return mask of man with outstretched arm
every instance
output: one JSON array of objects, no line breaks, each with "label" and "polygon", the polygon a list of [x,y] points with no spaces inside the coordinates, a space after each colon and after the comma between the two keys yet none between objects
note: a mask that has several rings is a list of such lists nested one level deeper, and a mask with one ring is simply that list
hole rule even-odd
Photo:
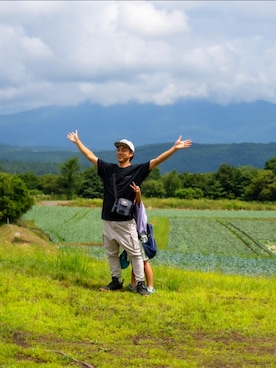
[{"label": "man with outstretched arm", "polygon": [[115,142],[117,162],[116,164],[106,162],[97,157],[94,153],[83,144],[78,135],[78,130],[67,134],[67,138],[77,146],[80,151],[91,163],[97,167],[99,175],[103,181],[104,191],[102,211],[101,217],[103,221],[103,245],[107,255],[112,278],[112,281],[106,286],[100,288],[101,291],[122,289],[123,283],[121,280],[121,268],[119,258],[119,250],[120,246],[127,251],[132,264],[133,270],[137,284],[137,292],[142,295],[148,296],[149,294],[144,281],[144,265],[140,249],[140,245],[137,232],[136,224],[132,214],[127,217],[125,217],[113,210],[115,198],[114,191],[114,177],[118,198],[123,198],[134,202],[135,194],[131,186],[134,181],[139,187],[148,175],[150,171],[173,155],[178,150],[188,148],[192,145],[192,140],[182,140],[182,135],[177,139],[173,146],[155,158],[145,163],[139,164],[130,164],[135,152],[135,148],[132,142],[126,139]]}]

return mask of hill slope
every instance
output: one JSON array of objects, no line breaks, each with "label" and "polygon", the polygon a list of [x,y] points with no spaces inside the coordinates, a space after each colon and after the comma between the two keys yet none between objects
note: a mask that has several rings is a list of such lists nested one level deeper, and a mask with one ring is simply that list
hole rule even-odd
[{"label": "hill slope", "polygon": [[[266,161],[276,156],[276,143],[269,143],[265,144],[255,143],[225,144],[198,144],[194,143],[191,148],[184,151],[177,152],[167,161],[160,165],[160,169],[162,173],[170,172],[173,170],[180,172],[203,173],[217,171],[220,165],[224,163],[237,167],[248,165],[263,169]],[[91,164],[73,147],[74,150],[66,150],[61,148],[37,147],[21,147],[5,145],[0,145],[0,165],[4,171],[13,172],[23,172],[32,171],[38,175],[46,173],[59,173],[59,164],[71,158],[77,156],[84,168]],[[164,144],[146,145],[137,147],[133,163],[143,162],[155,157],[168,148],[174,143],[162,143]],[[115,148],[111,151],[97,151],[96,154],[101,158],[110,162],[116,162],[115,153]]]}]

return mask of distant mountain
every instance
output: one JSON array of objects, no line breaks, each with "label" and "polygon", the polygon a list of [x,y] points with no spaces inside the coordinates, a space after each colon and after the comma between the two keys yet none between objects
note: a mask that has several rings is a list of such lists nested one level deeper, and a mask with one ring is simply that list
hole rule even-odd
[{"label": "distant mountain", "polygon": [[[175,170],[179,172],[204,173],[217,171],[221,164],[227,164],[235,167],[246,166],[252,166],[258,168],[263,169],[266,161],[276,156],[276,143],[269,143],[265,144],[257,143],[221,144],[199,144],[195,143],[189,149],[176,152],[172,157],[159,166],[162,174]],[[21,147],[4,145],[0,145],[0,165],[4,171],[20,173],[23,172],[31,171],[38,175],[49,173],[59,174],[59,167],[61,163],[73,157],[78,157],[83,168],[90,166],[89,161],[82,156],[74,146],[69,150],[45,147]],[[137,146],[133,163],[145,162],[157,156],[170,147],[172,143],[165,143],[161,144]],[[116,162],[115,151],[115,146],[112,151],[95,151],[98,157],[109,162]]]},{"label": "distant mountain", "polygon": [[0,115],[0,143],[18,146],[41,146],[72,148],[72,143],[66,139],[66,133],[78,129],[80,137],[88,147],[94,150],[112,150],[114,141],[124,138],[130,139],[137,146],[170,142],[174,142],[180,134],[185,138],[191,138],[193,142],[209,144],[214,143],[268,143],[276,141],[276,105],[260,101],[252,103],[241,103],[224,106],[203,101],[185,101],[174,105],[132,104],[115,105],[106,107],[87,103],[78,106],[56,107],[51,106],[9,115]]}]

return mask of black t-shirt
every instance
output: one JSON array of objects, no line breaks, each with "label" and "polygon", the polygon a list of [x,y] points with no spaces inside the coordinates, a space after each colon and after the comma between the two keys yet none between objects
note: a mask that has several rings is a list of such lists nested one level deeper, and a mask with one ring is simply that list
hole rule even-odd
[{"label": "black t-shirt", "polygon": [[144,180],[150,172],[149,167],[149,162],[141,164],[133,164],[128,167],[124,168],[120,168],[117,164],[108,163],[100,159],[98,161],[98,175],[102,178],[104,187],[104,195],[102,211],[102,219],[106,220],[115,221],[122,221],[129,220],[116,213],[111,212],[115,200],[113,186],[113,173],[116,173],[116,178],[117,198],[125,198],[130,200],[133,202],[135,198],[135,194],[133,190],[130,186],[134,181],[136,185],[140,186]]}]

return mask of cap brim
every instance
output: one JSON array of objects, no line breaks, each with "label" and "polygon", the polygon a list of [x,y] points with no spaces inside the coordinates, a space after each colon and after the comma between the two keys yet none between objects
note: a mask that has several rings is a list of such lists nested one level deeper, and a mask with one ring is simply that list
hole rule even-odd
[{"label": "cap brim", "polygon": [[128,144],[121,142],[115,142],[114,144],[116,147],[117,148],[120,146],[126,147],[132,151],[132,150],[129,146]]}]

